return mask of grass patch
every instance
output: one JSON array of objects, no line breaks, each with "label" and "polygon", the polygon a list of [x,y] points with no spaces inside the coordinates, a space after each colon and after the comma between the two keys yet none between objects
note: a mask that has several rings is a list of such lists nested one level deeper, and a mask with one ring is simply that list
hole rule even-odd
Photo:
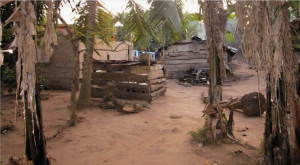
[{"label": "grass patch", "polygon": [[198,129],[195,131],[189,131],[188,134],[192,136],[193,141],[199,144],[205,145],[204,144],[206,143],[207,139],[205,135],[206,133],[207,128],[205,127]]}]

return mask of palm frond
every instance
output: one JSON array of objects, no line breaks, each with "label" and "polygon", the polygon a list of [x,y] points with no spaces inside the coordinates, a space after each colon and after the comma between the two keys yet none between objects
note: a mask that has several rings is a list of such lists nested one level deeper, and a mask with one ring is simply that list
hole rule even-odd
[{"label": "palm frond", "polygon": [[154,1],[156,0],[152,1],[150,9],[150,18],[151,22],[157,22],[155,21],[162,22],[166,22],[170,25],[178,32],[180,32],[182,28],[180,12],[178,7],[182,7],[182,2],[179,0],[174,1],[170,0],[164,1]]},{"label": "palm frond", "polygon": [[[98,4],[99,7],[97,9],[95,24],[96,24],[95,28],[95,33],[98,38],[108,45],[111,40],[112,42],[113,31],[114,33],[113,24],[113,16]],[[79,11],[79,18],[75,20],[74,26],[75,32],[75,37],[84,43],[85,43],[86,39],[87,23],[87,16],[88,10],[87,3],[84,3],[84,6],[81,7]]]},{"label": "palm frond", "polygon": [[[134,35],[133,42],[136,47],[143,39],[143,45],[145,45],[145,40],[147,36],[148,35],[152,36],[156,41],[159,41],[159,39],[160,38],[156,37],[153,25],[151,25],[148,21],[149,13],[144,11],[144,10],[139,4],[132,0],[129,0],[127,6],[128,11],[129,9],[128,18],[127,16],[124,22],[125,29],[129,32],[131,32],[126,35],[129,36],[132,32]],[[144,46],[141,48],[144,49]]]}]

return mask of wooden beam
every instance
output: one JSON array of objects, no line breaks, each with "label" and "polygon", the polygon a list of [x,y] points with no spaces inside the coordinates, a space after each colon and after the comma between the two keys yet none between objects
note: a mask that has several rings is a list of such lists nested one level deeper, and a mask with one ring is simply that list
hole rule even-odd
[{"label": "wooden beam", "polygon": [[163,78],[164,76],[163,70],[151,70],[149,74],[148,75],[148,80],[158,79],[159,78]]},{"label": "wooden beam", "polygon": [[142,83],[147,82],[148,75],[146,74],[140,74],[124,73],[116,73],[112,72],[106,73],[97,72],[93,72],[92,74],[92,78],[93,80],[97,80],[114,81],[122,81],[137,82]]},{"label": "wooden beam", "polygon": [[156,91],[162,88],[166,87],[166,83],[165,82],[163,83],[152,85],[151,84],[151,88],[149,89],[151,89],[151,93]]},{"label": "wooden beam", "polygon": [[209,58],[208,54],[181,54],[183,55],[175,56],[165,56],[164,61],[180,60],[187,60],[202,59],[207,59]]},{"label": "wooden beam", "polygon": [[121,99],[134,100],[144,100],[148,101],[150,97],[150,94],[144,93],[138,93],[128,92],[116,90],[117,91],[114,91],[113,95],[117,98]]},{"label": "wooden beam", "polygon": [[162,83],[166,83],[166,78],[160,78],[156,79],[150,80],[149,81],[151,85],[156,84]]},{"label": "wooden beam", "polygon": [[174,65],[181,64],[179,65],[184,64],[193,64],[197,63],[195,64],[200,63],[208,63],[208,59],[194,59],[192,60],[177,60],[165,61],[165,64],[168,65]]},{"label": "wooden beam", "polygon": [[198,52],[192,52],[190,49],[189,51],[185,51],[173,52],[167,52],[165,57],[169,57],[167,56],[172,57],[173,57],[185,55],[193,55],[195,54],[206,55],[208,54],[207,50],[201,50]]},{"label": "wooden beam", "polygon": [[168,88],[164,87],[160,89],[159,90],[152,93],[151,94],[152,99],[154,97],[156,97],[161,96],[165,94],[167,89]]},{"label": "wooden beam", "polygon": [[130,67],[133,66],[137,66],[141,65],[141,62],[130,62],[124,63],[126,62],[121,63],[122,61],[120,63],[108,61],[105,62],[101,61],[94,61],[93,66],[93,70],[99,70],[116,71],[123,71],[130,70]]},{"label": "wooden beam", "polygon": [[127,83],[116,83],[116,89],[120,90],[121,91],[125,90],[129,90],[144,91],[145,93],[149,93],[149,88],[148,84],[144,85],[135,84]]}]

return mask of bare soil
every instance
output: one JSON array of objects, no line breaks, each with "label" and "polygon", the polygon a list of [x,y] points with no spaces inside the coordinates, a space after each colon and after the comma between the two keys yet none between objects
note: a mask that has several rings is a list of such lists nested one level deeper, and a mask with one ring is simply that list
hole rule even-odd
[{"label": "bare soil", "polygon": [[[200,99],[201,92],[209,90],[207,86],[198,86],[186,87],[177,84],[177,80],[168,80],[167,85],[168,89],[166,95],[155,100],[149,105],[149,109],[135,114],[123,114],[116,111],[103,110],[97,107],[86,110],[82,110],[78,114],[80,121],[76,127],[68,127],[55,137],[47,141],[47,151],[51,158],[51,163],[57,165],[81,165],[85,164],[90,165],[106,164],[113,165],[180,165],[219,164],[250,164],[257,159],[263,135],[265,117],[248,117],[244,114],[239,112],[234,112],[234,136],[238,139],[240,139],[242,144],[246,143],[258,149],[250,149],[244,146],[239,145],[227,142],[202,147],[192,142],[191,137],[188,132],[203,127],[205,121],[202,112],[205,106]],[[70,91],[42,91],[49,94],[49,100],[42,100],[43,116],[46,138],[51,137],[68,122],[69,117]],[[248,69],[248,65],[234,61],[233,64],[234,72],[236,79],[224,83],[223,94],[224,101],[230,97],[240,97],[248,93],[258,91],[258,84],[256,72]],[[1,161],[6,164],[9,156],[13,154],[20,155],[24,152],[24,123],[21,115],[18,119],[18,129],[1,134]],[[14,103],[15,96],[2,96],[1,101],[1,122],[2,124],[8,121],[14,121]],[[264,78],[260,76],[261,81],[260,92],[265,94]],[[224,112],[228,115],[228,111]]]}]

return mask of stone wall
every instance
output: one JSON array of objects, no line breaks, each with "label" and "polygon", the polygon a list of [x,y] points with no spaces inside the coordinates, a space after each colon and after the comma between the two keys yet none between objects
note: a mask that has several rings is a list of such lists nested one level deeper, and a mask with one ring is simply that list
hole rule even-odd
[{"label": "stone wall", "polygon": [[206,44],[205,40],[184,40],[186,41],[181,41],[176,43],[176,44],[169,46],[168,47],[166,51],[164,53],[164,65],[167,73],[167,77],[173,79],[171,78],[176,79],[180,78],[185,75],[187,70],[191,68],[193,68],[197,70],[202,69],[208,69],[209,65],[208,59],[209,59],[208,53],[206,49]]},{"label": "stone wall", "polygon": [[64,34],[60,33],[58,35],[58,46],[55,46],[53,55],[51,58],[49,63],[42,63],[40,66],[41,70],[41,74],[45,79],[45,89],[69,90],[71,89],[71,85],[72,81],[74,64],[75,64],[73,48],[70,39],[67,35],[62,35]]}]

